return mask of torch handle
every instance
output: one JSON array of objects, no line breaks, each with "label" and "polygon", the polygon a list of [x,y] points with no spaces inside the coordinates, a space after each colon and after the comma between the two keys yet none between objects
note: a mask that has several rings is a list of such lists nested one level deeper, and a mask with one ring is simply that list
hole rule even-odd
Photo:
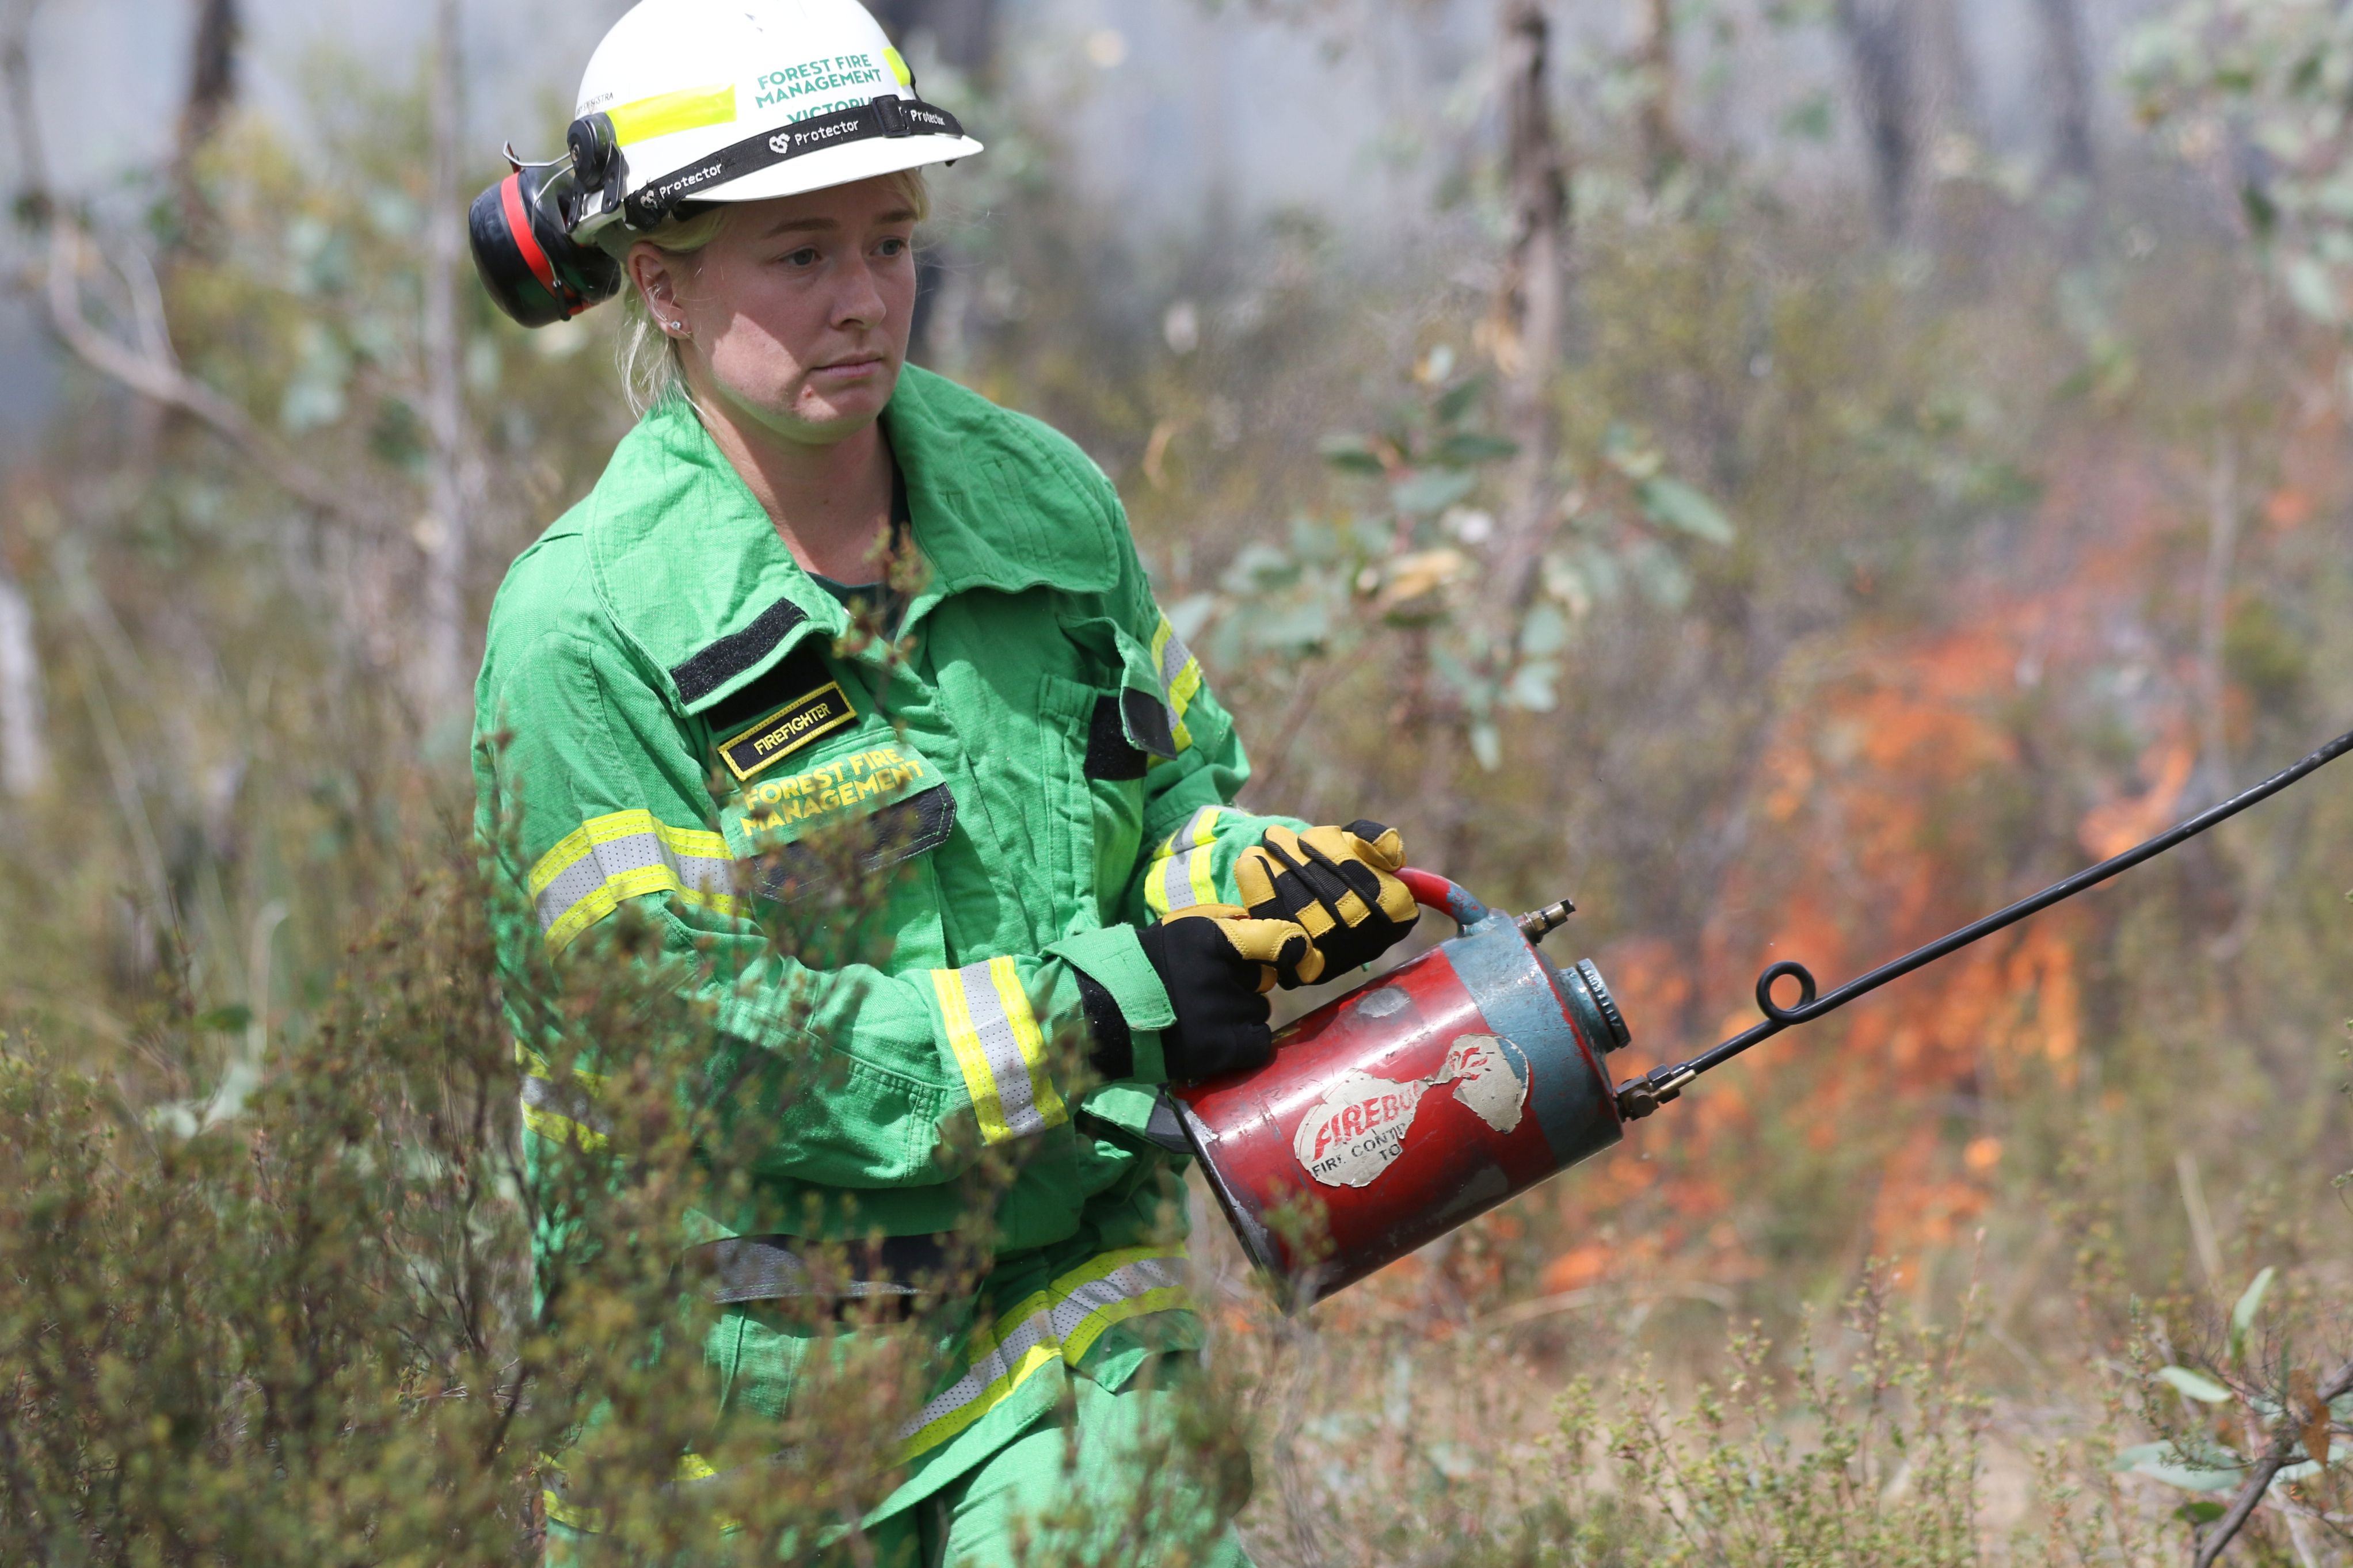
[{"label": "torch handle", "polygon": [[1463,929],[1490,918],[1492,911],[1471,893],[1443,876],[1409,867],[1396,873],[1419,904],[1448,914]]},{"label": "torch handle", "polygon": [[[1812,1021],[1895,979],[2077,894],[2177,846],[2284,789],[2353,749],[2353,732],[2348,732],[2255,785],[2147,840],[1867,973],[1833,992],[1818,996],[1815,978],[1802,963],[1784,960],[1769,966],[1759,975],[1755,994],[1763,1021],[1688,1061],[1656,1069],[1619,1087],[1621,1112],[1631,1119],[1645,1116],[1677,1096],[1687,1083],[1793,1025]],[[1781,1006],[1771,994],[1776,984],[1785,978],[1796,979],[1799,989],[1796,1006]]]}]

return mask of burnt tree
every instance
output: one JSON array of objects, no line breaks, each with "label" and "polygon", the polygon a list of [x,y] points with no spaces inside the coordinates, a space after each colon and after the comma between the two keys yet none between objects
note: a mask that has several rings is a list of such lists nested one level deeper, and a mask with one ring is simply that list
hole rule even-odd
[{"label": "burnt tree", "polygon": [[1908,226],[1919,160],[1915,13],[1911,0],[1837,0],[1835,14],[1838,30],[1852,68],[1865,150],[1871,164],[1875,209],[1883,230],[1890,238],[1900,237]]}]

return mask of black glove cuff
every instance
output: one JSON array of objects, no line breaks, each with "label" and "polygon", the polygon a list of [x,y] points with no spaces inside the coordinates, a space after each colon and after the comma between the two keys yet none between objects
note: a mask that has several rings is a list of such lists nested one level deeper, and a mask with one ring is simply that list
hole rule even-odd
[{"label": "black glove cuff", "polygon": [[1134,1047],[1131,1028],[1110,992],[1082,970],[1072,969],[1092,1041],[1089,1061],[1105,1080],[1125,1079],[1134,1076]]}]

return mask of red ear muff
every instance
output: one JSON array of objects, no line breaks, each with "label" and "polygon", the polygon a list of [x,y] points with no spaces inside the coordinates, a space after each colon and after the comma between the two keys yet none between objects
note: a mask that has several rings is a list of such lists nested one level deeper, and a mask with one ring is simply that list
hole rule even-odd
[{"label": "red ear muff", "polygon": [[575,316],[617,293],[622,281],[618,262],[597,247],[575,242],[542,196],[548,171],[528,166],[509,175],[474,198],[469,212],[470,244],[480,278],[495,304],[523,327],[543,326]]}]

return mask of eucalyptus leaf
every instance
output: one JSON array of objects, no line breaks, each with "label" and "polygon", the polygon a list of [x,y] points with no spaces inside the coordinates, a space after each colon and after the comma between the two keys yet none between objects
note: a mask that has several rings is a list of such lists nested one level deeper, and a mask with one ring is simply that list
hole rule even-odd
[{"label": "eucalyptus leaf", "polygon": [[2109,1462],[2111,1472],[2140,1474],[2186,1490],[2206,1492],[2228,1489],[2244,1479],[2246,1462],[2236,1453],[2210,1440],[2198,1441],[2189,1451],[2174,1441],[2159,1441],[2125,1448]]},{"label": "eucalyptus leaf", "polygon": [[1337,432],[1326,436],[1319,442],[1318,450],[1326,462],[1342,471],[1377,477],[1384,472],[1384,467],[1366,437],[1356,433]]},{"label": "eucalyptus leaf", "polygon": [[1689,574],[1673,553],[1654,541],[1644,540],[1627,552],[1626,564],[1650,602],[1663,609],[1679,612],[1688,602],[1693,586]]},{"label": "eucalyptus leaf", "polygon": [[2284,279],[2289,296],[2295,305],[2308,315],[2324,323],[2336,324],[2343,319],[2343,311],[2335,283],[2321,262],[2310,256],[2297,256],[2286,265]]},{"label": "eucalyptus leaf", "polygon": [[1559,673],[1558,662],[1549,659],[1533,659],[1522,665],[1514,671],[1504,690],[1504,699],[1512,706],[1528,712],[1549,712],[1556,706],[1555,684]]},{"label": "eucalyptus leaf", "polygon": [[1475,433],[1451,433],[1436,444],[1430,454],[1434,461],[1441,465],[1461,468],[1506,459],[1515,456],[1519,449],[1517,444],[1504,437]]},{"label": "eucalyptus leaf", "polygon": [[1424,468],[1393,487],[1389,497],[1396,510],[1409,516],[1432,516],[1468,495],[1477,485],[1475,475],[1447,468]]},{"label": "eucalyptus leaf", "polygon": [[1637,493],[1644,511],[1653,521],[1718,545],[1730,545],[1736,538],[1735,526],[1713,500],[1696,488],[1663,474],[1641,482]]},{"label": "eucalyptus leaf", "polygon": [[1229,592],[1239,595],[1261,595],[1291,585],[1300,576],[1300,564],[1284,550],[1261,541],[1250,543],[1240,549],[1223,577],[1223,584]]},{"label": "eucalyptus leaf", "polygon": [[1521,654],[1527,658],[1547,658],[1563,651],[1567,647],[1570,632],[1568,620],[1560,608],[1551,603],[1540,602],[1531,607],[1523,620],[1518,641]]},{"label": "eucalyptus leaf", "polygon": [[1433,405],[1433,414],[1440,424],[1451,425],[1465,415],[1486,388],[1486,376],[1479,375],[1468,379],[1442,394]]},{"label": "eucalyptus leaf", "polygon": [[2228,1389],[2198,1373],[2177,1365],[2168,1365],[2158,1371],[2158,1377],[2188,1397],[2209,1404],[2225,1403],[2232,1397]]},{"label": "eucalyptus leaf", "polygon": [[1492,773],[1499,769],[1501,762],[1500,733],[1493,722],[1482,721],[1470,726],[1469,738],[1474,756],[1483,770]]},{"label": "eucalyptus leaf", "polygon": [[2234,1360],[2242,1359],[2248,1336],[2276,1274],[2275,1267],[2266,1266],[2255,1277],[2242,1295],[2232,1310],[2230,1341],[2231,1352]]}]

